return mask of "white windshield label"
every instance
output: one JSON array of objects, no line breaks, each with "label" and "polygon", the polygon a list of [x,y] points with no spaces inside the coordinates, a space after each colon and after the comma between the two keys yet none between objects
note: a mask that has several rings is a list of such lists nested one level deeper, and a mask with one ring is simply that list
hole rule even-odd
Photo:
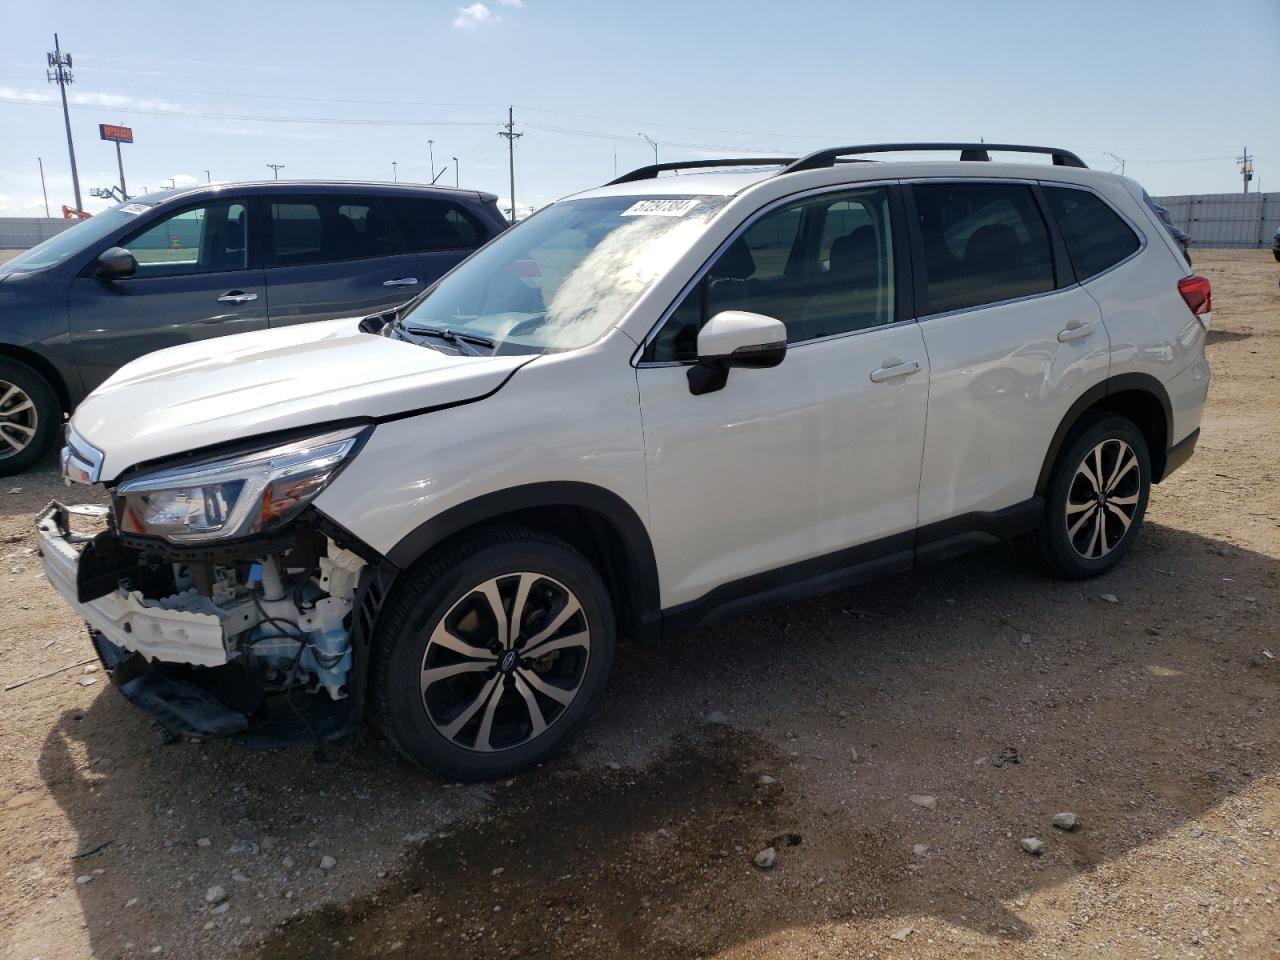
[{"label": "white windshield label", "polygon": [[639,201],[621,213],[620,216],[656,216],[679,217],[686,214],[700,203],[698,198],[691,199],[655,199]]},{"label": "white windshield label", "polygon": [[130,203],[122,205],[118,209],[123,213],[134,215],[141,214],[149,209],[147,205],[135,203]]}]

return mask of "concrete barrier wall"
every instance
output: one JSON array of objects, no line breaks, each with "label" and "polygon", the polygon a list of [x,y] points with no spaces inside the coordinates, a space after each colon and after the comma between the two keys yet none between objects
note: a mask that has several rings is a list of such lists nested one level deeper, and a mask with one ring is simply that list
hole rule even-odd
[{"label": "concrete barrier wall", "polygon": [[25,250],[75,225],[79,220],[55,218],[0,217],[0,250]]}]

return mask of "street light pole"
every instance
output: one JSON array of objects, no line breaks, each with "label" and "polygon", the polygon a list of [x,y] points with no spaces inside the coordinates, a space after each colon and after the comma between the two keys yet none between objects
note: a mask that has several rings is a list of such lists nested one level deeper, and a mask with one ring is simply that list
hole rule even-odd
[{"label": "street light pole", "polygon": [[392,161],[393,173],[393,182],[398,182],[397,163],[396,161]]},{"label": "street light pole", "polygon": [[206,173],[206,182],[211,184],[211,177],[210,172],[207,168],[206,170],[202,171]]},{"label": "street light pole", "polygon": [[455,164],[455,187],[460,187],[460,180],[459,163],[458,158],[455,156],[451,158]]},{"label": "street light pole", "polygon": [[653,149],[654,153],[654,163],[658,164],[658,143],[643,133],[638,133],[638,135],[648,142]]}]

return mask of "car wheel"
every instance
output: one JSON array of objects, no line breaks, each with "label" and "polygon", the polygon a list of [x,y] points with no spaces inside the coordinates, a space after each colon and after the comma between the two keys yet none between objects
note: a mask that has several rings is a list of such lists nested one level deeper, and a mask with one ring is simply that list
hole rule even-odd
[{"label": "car wheel", "polygon": [[40,461],[57,439],[62,421],[62,410],[55,393],[45,379],[25,364],[9,358],[0,358],[0,476],[8,476],[22,472]]},{"label": "car wheel", "polygon": [[390,604],[377,640],[372,681],[374,700],[384,729],[403,755],[419,766],[456,779],[475,780],[502,777],[544,760],[563,747],[587,718],[604,689],[615,646],[615,623],[611,600],[599,572],[567,542],[534,529],[511,527],[479,532],[413,569]]},{"label": "car wheel", "polygon": [[1046,503],[1040,527],[1026,539],[1031,552],[1049,571],[1068,578],[1081,579],[1097,576],[1114,567],[1130,548],[1142,525],[1149,496],[1151,477],[1150,456],[1144,436],[1130,420],[1114,416],[1106,416],[1090,422],[1072,436],[1055,465],[1045,495]]}]

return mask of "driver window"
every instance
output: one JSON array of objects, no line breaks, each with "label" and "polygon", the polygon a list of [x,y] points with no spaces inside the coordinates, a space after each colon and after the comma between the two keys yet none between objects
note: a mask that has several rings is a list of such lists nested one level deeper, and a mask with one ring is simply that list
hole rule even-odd
[{"label": "driver window", "polygon": [[246,269],[248,264],[247,215],[244,204],[237,202],[222,202],[182,211],[148,228],[124,243],[139,264],[135,276],[139,278],[183,275]]},{"label": "driver window", "polygon": [[648,359],[657,362],[688,362],[696,359],[697,332],[710,317],[723,310],[743,310],[775,317],[787,326],[789,343],[800,343],[893,322],[895,306],[889,197],[885,187],[829,194],[778,209],[759,219],[726,248],[673,312],[655,338]]}]

